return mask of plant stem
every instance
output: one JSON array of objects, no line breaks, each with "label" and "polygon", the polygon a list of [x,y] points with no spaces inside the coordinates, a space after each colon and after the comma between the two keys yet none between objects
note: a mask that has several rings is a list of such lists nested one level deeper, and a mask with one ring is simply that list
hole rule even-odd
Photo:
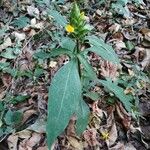
[{"label": "plant stem", "polygon": [[[79,54],[80,50],[80,46],[79,39],[76,40],[77,46],[77,54]],[[81,71],[80,62],[78,58],[78,68],[80,79],[81,77]]]}]

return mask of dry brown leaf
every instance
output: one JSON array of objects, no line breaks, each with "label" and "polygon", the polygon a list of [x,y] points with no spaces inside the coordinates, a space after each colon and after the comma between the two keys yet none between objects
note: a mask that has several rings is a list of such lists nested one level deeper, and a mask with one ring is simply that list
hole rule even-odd
[{"label": "dry brown leaf", "polygon": [[101,118],[102,118],[104,114],[106,114],[103,110],[98,107],[98,101],[95,101],[92,105],[91,103],[92,112]]},{"label": "dry brown leaf", "polygon": [[123,143],[118,142],[116,145],[108,149],[111,150],[125,150],[124,145]]},{"label": "dry brown leaf", "polygon": [[33,6],[27,6],[27,11],[30,16],[34,16],[38,18],[39,18],[39,12],[38,8],[36,8]]},{"label": "dry brown leaf", "polygon": [[124,42],[120,40],[118,40],[114,42],[115,46],[115,49],[119,51],[124,48],[126,49],[126,46]]},{"label": "dry brown leaf", "polygon": [[117,65],[113,64],[112,63],[107,61],[103,61],[101,64],[101,75],[105,77],[106,78],[112,78],[110,79],[115,80],[118,75],[117,69]]},{"label": "dry brown leaf", "polygon": [[34,132],[32,135],[32,137],[26,142],[26,146],[32,148],[39,143],[42,137],[41,134],[37,133]]},{"label": "dry brown leaf", "polygon": [[46,146],[42,146],[44,147],[38,147],[37,150],[48,150],[48,147]]},{"label": "dry brown leaf", "polygon": [[23,130],[19,132],[16,133],[16,136],[17,134],[19,138],[25,139],[29,139],[30,138],[32,134],[31,131],[24,129],[26,130]]},{"label": "dry brown leaf", "polygon": [[7,140],[8,144],[9,150],[17,150],[18,136],[19,135],[10,135]]},{"label": "dry brown leaf", "polygon": [[49,67],[54,68],[56,67],[57,63],[56,61],[50,61]]},{"label": "dry brown leaf", "polygon": [[118,32],[121,27],[121,25],[117,23],[113,24],[110,28],[109,26],[109,31],[112,32]]},{"label": "dry brown leaf", "polygon": [[11,84],[12,78],[10,74],[6,73],[5,72],[2,76],[2,81],[4,86],[8,88]]},{"label": "dry brown leaf", "polygon": [[131,117],[127,112],[120,102],[119,101],[116,105],[116,110],[118,115],[121,120],[122,124],[125,128],[126,130],[130,129],[131,123]]},{"label": "dry brown leaf", "polygon": [[70,120],[66,130],[66,135],[68,136],[72,136],[72,137],[76,135],[75,130],[75,123],[77,119],[75,115],[73,115]]},{"label": "dry brown leaf", "polygon": [[13,31],[13,34],[18,41],[23,41],[26,37],[25,33],[20,33],[15,31],[14,33]]},{"label": "dry brown leaf", "polygon": [[126,145],[125,143],[125,149],[123,150],[137,150],[131,143],[127,143]]},{"label": "dry brown leaf", "polygon": [[87,145],[93,146],[100,145],[100,144],[97,139],[96,136],[97,132],[95,128],[90,128],[92,129],[86,130],[83,134],[84,140],[89,144]]},{"label": "dry brown leaf", "polygon": [[150,49],[145,49],[146,54],[142,62],[140,63],[142,67],[142,69],[145,69],[146,66],[147,68],[150,64]]},{"label": "dry brown leaf", "polygon": [[72,147],[76,150],[83,150],[83,146],[82,142],[80,142],[77,138],[70,136],[68,137],[67,138]]},{"label": "dry brown leaf", "polygon": [[31,109],[29,110],[28,110],[23,113],[23,118],[22,123],[24,123],[28,118],[34,114],[38,113],[35,111],[37,110]]},{"label": "dry brown leaf", "polygon": [[116,141],[118,137],[117,128],[116,129],[116,124],[115,121],[111,127],[110,131],[109,132],[109,146],[108,144],[109,147],[113,145]]},{"label": "dry brown leaf", "polygon": [[4,49],[5,49],[10,46],[12,46],[12,43],[10,38],[8,36],[4,41],[4,43],[0,45],[0,52]]}]

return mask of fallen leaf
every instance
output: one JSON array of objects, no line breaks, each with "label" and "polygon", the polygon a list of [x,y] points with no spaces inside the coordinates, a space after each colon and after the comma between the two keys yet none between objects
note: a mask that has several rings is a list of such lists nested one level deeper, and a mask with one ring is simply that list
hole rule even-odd
[{"label": "fallen leaf", "polygon": [[32,148],[37,144],[39,143],[42,137],[41,134],[37,133],[34,132],[32,135],[32,137],[26,142],[26,146]]},{"label": "fallen leaf", "polygon": [[101,75],[105,77],[106,78],[112,78],[110,79],[115,80],[118,75],[117,69],[118,69],[117,65],[110,63],[112,62],[107,61],[103,61],[101,64],[101,70],[100,68],[101,72]]},{"label": "fallen leaf", "polygon": [[12,43],[10,38],[8,36],[4,41],[4,43],[0,45],[0,52],[4,49],[5,49],[10,46],[12,46]]},{"label": "fallen leaf", "polygon": [[76,150],[83,150],[83,146],[82,142],[80,142],[77,138],[70,136],[67,138],[72,147]]},{"label": "fallen leaf", "polygon": [[17,135],[13,135],[13,134],[9,136],[7,140],[8,144],[9,150],[17,150],[18,136]]},{"label": "fallen leaf", "polygon": [[39,18],[39,12],[38,8],[36,8],[33,6],[27,6],[27,11],[30,16],[35,16],[33,17]]},{"label": "fallen leaf", "polygon": [[26,37],[25,33],[20,33],[15,31],[14,33],[13,31],[13,34],[16,38],[18,41],[23,41]]}]

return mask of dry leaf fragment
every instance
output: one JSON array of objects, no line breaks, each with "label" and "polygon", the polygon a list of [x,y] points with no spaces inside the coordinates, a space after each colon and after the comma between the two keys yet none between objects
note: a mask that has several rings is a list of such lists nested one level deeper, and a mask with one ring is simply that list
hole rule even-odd
[{"label": "dry leaf fragment", "polygon": [[37,144],[39,143],[42,137],[41,134],[35,133],[35,131],[32,135],[32,137],[27,141],[26,146],[32,148]]},{"label": "dry leaf fragment", "polygon": [[54,68],[56,67],[57,63],[56,61],[50,61],[49,67]]},{"label": "dry leaf fragment", "polygon": [[120,50],[124,48],[126,48],[126,46],[124,42],[120,40],[119,40],[115,42],[115,48],[116,50]]},{"label": "dry leaf fragment", "polygon": [[110,32],[118,32],[121,27],[121,25],[117,23],[116,23],[112,25],[109,29]]},{"label": "dry leaf fragment", "polygon": [[115,80],[117,76],[118,72],[117,74],[117,65],[110,63],[112,62],[107,61],[103,61],[101,64],[101,75],[105,77],[106,78],[112,78],[110,79]]},{"label": "dry leaf fragment", "polygon": [[19,138],[25,139],[29,139],[30,138],[32,134],[31,131],[24,129],[26,130],[23,130],[19,132],[16,133],[16,136],[17,134]]},{"label": "dry leaf fragment", "polygon": [[137,150],[131,143],[127,143],[125,146],[125,149],[123,150]]},{"label": "dry leaf fragment", "polygon": [[97,139],[96,137],[96,133],[97,133],[96,129],[92,128],[88,130],[86,130],[83,134],[83,136],[86,142],[91,146],[95,146],[100,144]]},{"label": "dry leaf fragment", "polygon": [[26,36],[25,33],[13,32],[13,34],[16,38],[19,42],[20,41],[24,40]]},{"label": "dry leaf fragment", "polygon": [[10,135],[7,140],[8,142],[8,144],[9,150],[17,150],[18,136],[19,135]]},{"label": "dry leaf fragment", "polygon": [[124,145],[125,144],[118,142],[116,145],[108,149],[111,150],[124,150]]},{"label": "dry leaf fragment", "polygon": [[30,16],[34,16],[38,18],[39,18],[39,10],[33,6],[27,6],[27,11]]},{"label": "dry leaf fragment", "polygon": [[37,148],[37,150],[48,150],[48,147],[46,146],[41,147]]},{"label": "dry leaf fragment", "polygon": [[67,138],[72,147],[74,147],[75,150],[83,150],[83,145],[77,138],[69,136],[68,138]]},{"label": "dry leaf fragment", "polygon": [[10,46],[12,45],[11,39],[8,37],[4,40],[4,43],[0,45],[0,52],[4,49],[5,49]]}]

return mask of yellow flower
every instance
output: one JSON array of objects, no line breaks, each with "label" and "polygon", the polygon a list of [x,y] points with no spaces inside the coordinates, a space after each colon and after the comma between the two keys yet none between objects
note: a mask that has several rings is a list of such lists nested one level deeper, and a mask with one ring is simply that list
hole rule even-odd
[{"label": "yellow flower", "polygon": [[104,140],[108,140],[109,138],[109,133],[107,131],[105,132],[100,133],[102,134],[102,139]]},{"label": "yellow flower", "polygon": [[82,13],[81,11],[80,16],[82,19],[85,19],[85,15],[83,11]]},{"label": "yellow flower", "polygon": [[68,24],[65,28],[67,32],[71,33],[74,32],[74,27]]}]

